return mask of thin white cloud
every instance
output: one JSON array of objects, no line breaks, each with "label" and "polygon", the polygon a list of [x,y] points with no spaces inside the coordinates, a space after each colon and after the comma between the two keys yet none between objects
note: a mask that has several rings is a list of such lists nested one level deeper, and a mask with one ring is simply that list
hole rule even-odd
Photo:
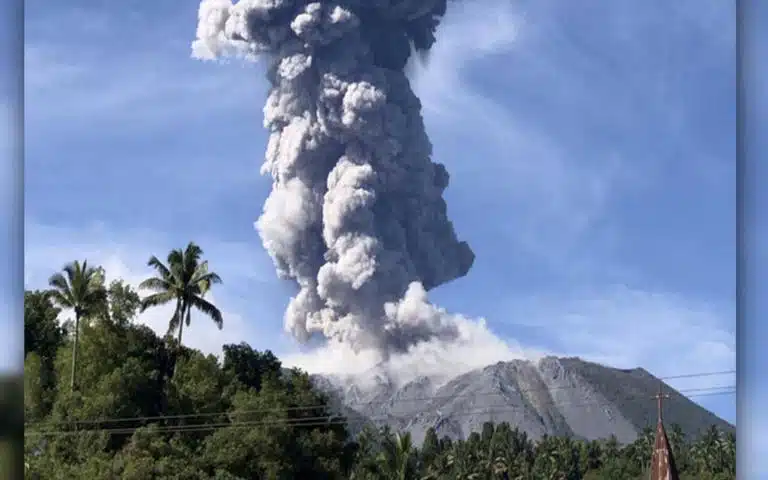
[{"label": "thin white cloud", "polygon": [[[500,67],[501,58],[514,63],[522,48],[519,44],[533,28],[526,17],[510,3],[493,2],[488,5],[466,5],[449,12],[426,69],[415,69],[415,88],[424,105],[426,124],[442,138],[451,137],[461,144],[463,158],[443,158],[454,178],[450,192],[467,190],[467,194],[459,194],[465,201],[481,204],[483,209],[496,209],[514,213],[515,217],[495,225],[501,235],[516,242],[517,247],[539,256],[553,265],[560,264],[579,240],[591,230],[604,213],[610,199],[617,190],[635,182],[637,174],[620,155],[612,151],[586,162],[565,149],[552,132],[536,126],[486,94],[466,75],[481,68],[503,79],[517,66]],[[482,190],[475,189],[478,182],[484,186]],[[488,18],[494,19],[490,28]]]},{"label": "thin white cloud", "polygon": [[50,130],[54,127],[59,130],[92,124],[96,120],[103,126],[109,125],[121,131],[155,131],[170,124],[179,125],[194,119],[202,120],[214,118],[223,111],[231,116],[237,113],[256,118],[261,97],[265,96],[261,71],[246,65],[208,68],[188,58],[185,52],[160,48],[140,54],[115,55],[109,51],[96,48],[91,44],[81,46],[50,43],[30,43],[25,50],[25,80],[26,112],[32,128]]},{"label": "thin white cloud", "polygon": [[[453,176],[450,195],[461,195],[463,201],[498,218],[497,212],[511,217],[493,223],[497,233],[517,247],[546,261],[554,271],[567,272],[578,262],[586,264],[582,250],[607,251],[618,234],[609,227],[614,203],[660,182],[672,164],[696,157],[696,167],[684,166],[691,181],[723,182],[723,171],[733,159],[714,158],[688,129],[690,108],[681,97],[682,77],[711,70],[715,61],[729,62],[722,44],[707,45],[707,53],[716,48],[715,55],[690,54],[683,63],[677,60],[685,43],[717,28],[714,4],[708,3],[700,13],[670,7],[670,18],[660,17],[654,7],[618,5],[601,9],[600,30],[593,36],[583,36],[573,28],[584,28],[585,7],[567,6],[558,2],[513,3],[493,1],[481,4],[463,4],[449,11],[430,58],[428,69],[416,69],[415,86],[425,108],[425,119],[444,158]],[[654,44],[670,39],[670,50],[649,50],[648,35],[654,32]],[[596,47],[595,40],[612,47],[610,51]],[[651,141],[657,130],[667,135],[662,139]],[[509,96],[500,94],[504,88],[515,91]],[[496,93],[487,94],[490,84]]]},{"label": "thin white cloud", "polygon": [[[735,326],[735,314],[730,308],[711,304],[665,292],[656,292],[621,285],[608,288],[576,291],[566,297],[542,296],[530,299],[521,299],[509,307],[507,328],[524,327],[535,328],[546,331],[556,350],[566,355],[578,356],[620,368],[634,368],[640,366],[658,376],[666,376],[695,373],[733,371],[736,363]],[[677,388],[701,388],[724,385],[734,386],[735,374],[721,376],[680,379],[671,382]]]}]

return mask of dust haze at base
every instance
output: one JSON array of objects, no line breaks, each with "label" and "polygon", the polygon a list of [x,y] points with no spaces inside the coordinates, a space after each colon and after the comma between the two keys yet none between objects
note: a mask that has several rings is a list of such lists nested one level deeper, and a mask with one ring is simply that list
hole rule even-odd
[{"label": "dust haze at base", "polygon": [[196,38],[192,46],[194,57],[205,59],[236,57],[267,62],[267,75],[271,88],[264,110],[264,122],[271,135],[261,173],[272,175],[273,187],[255,226],[281,277],[294,280],[300,289],[285,311],[285,328],[302,342],[315,334],[350,345],[355,349],[376,349],[384,360],[392,353],[401,353],[419,342],[450,342],[460,334],[450,315],[428,302],[425,291],[467,274],[475,257],[467,244],[458,240],[442,197],[450,178],[443,164],[431,162],[432,146],[426,134],[419,102],[404,71],[413,52],[425,55],[435,41],[435,31],[447,7],[446,0],[348,0],[328,1],[274,0],[202,0]]},{"label": "dust haze at base", "polygon": [[[428,378],[422,377],[399,387],[391,382],[386,375],[379,375],[373,386],[362,388],[355,379],[317,375],[312,376],[316,386],[329,394],[335,408],[349,419],[350,430],[355,433],[367,424],[379,426],[386,424],[394,429],[410,431],[417,445],[421,444],[428,428],[435,427],[439,437],[466,438],[473,432],[480,432],[485,421],[506,422],[536,439],[544,435],[557,436],[567,435],[588,440],[605,439],[614,434],[621,443],[633,442],[645,427],[655,427],[657,419],[657,405],[653,397],[657,394],[660,380],[642,369],[626,370],[612,368],[574,358],[545,357],[538,362],[524,361],[501,362],[460,375],[442,385],[436,385]],[[684,433],[693,437],[713,424],[726,431],[735,431],[733,426],[667,386],[665,390],[672,395],[664,404],[664,417],[666,425],[679,424]],[[377,377],[374,370],[368,377]]]}]

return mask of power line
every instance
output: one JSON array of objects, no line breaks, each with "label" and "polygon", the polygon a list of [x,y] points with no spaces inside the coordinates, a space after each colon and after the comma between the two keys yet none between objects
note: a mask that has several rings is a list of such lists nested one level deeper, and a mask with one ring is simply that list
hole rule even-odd
[{"label": "power line", "polygon": [[700,373],[695,373],[675,375],[674,376],[656,377],[660,380],[666,380],[688,378],[692,378],[710,376],[714,376],[730,374],[735,374],[737,370],[729,370],[725,371],[720,371]]},{"label": "power line", "polygon": [[[266,421],[262,420],[252,421],[233,422],[213,424],[180,425],[155,428],[157,433],[175,433],[207,431],[233,427],[235,428],[269,426],[304,427],[331,425],[341,425],[355,423],[364,423],[385,420],[390,416],[373,417],[355,422],[337,415],[329,415],[317,417],[309,417],[301,419],[276,420]],[[79,434],[92,433],[128,434],[144,427],[128,427],[124,428],[91,429],[68,431],[25,432],[25,436],[33,435],[44,436],[74,435]],[[518,411],[516,408],[506,407],[493,408],[488,409],[469,411],[451,415],[457,417],[488,413],[492,414]],[[587,403],[566,403],[553,406],[607,406],[611,404],[596,402]],[[700,397],[736,394],[735,390],[729,391],[705,393],[691,396]]]},{"label": "power line", "polygon": [[[226,422],[206,424],[160,426],[156,427],[157,433],[173,433],[203,431],[232,427],[287,426],[285,427],[307,427],[329,425],[338,425],[356,423],[340,415],[327,415],[301,418]],[[90,433],[130,434],[145,426],[135,427],[97,428],[71,431],[63,430],[31,431],[25,432],[25,436],[48,436],[71,435]],[[488,407],[478,410],[473,410],[452,414],[452,417],[457,417],[482,414],[494,414],[518,411],[520,409],[506,405],[497,407]],[[581,407],[600,406],[609,406],[613,404],[602,402],[567,402],[548,405],[555,408],[567,406]],[[720,395],[731,395],[736,393],[733,386],[713,388],[728,389],[727,391],[713,391],[688,395],[688,397],[704,397]],[[373,423],[389,419],[393,415],[379,415],[361,419],[359,423]],[[231,412],[235,414],[245,415],[247,412]],[[691,389],[697,391],[702,391],[707,389]]]},{"label": "power line", "polygon": [[[62,421],[50,421],[37,424],[37,426],[76,425],[86,425],[102,423],[115,423],[172,419],[203,418],[236,414],[233,412],[206,412],[202,413],[133,417],[125,417],[78,420]],[[415,402],[428,402],[440,400],[449,400],[466,397],[481,397],[495,395],[499,392],[481,392],[450,395],[437,395],[399,399],[400,403]],[[329,404],[314,404],[301,406],[243,411],[239,414],[276,413],[286,411],[303,411],[323,409],[327,409]],[[735,373],[735,370],[727,371],[704,372],[683,374],[657,378],[661,380],[666,380],[684,378],[708,377]],[[515,389],[514,393],[522,394],[527,393],[546,392],[577,388],[571,385],[550,388],[537,388]],[[387,403],[391,400],[389,398],[376,401],[342,403],[347,407],[369,407]],[[687,391],[698,391],[697,389]]]}]

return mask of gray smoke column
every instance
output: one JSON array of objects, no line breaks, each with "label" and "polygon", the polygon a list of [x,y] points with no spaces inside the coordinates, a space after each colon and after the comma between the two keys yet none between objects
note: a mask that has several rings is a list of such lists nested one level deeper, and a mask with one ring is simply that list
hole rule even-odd
[{"label": "gray smoke column", "polygon": [[298,0],[205,0],[200,5],[197,38],[193,44],[193,55],[204,60],[229,56],[266,60],[271,88],[264,110],[264,122],[271,135],[261,173],[272,175],[273,186],[256,227],[282,278],[294,279],[300,289],[285,312],[285,328],[302,342],[316,334],[351,345],[355,350],[375,349],[385,357],[431,340],[451,341],[460,334],[451,317],[428,302],[425,291],[467,274],[475,257],[466,242],[458,242],[442,196],[450,178],[443,165],[431,161],[432,150],[421,115],[421,105],[411,88],[404,69],[413,52],[426,53],[435,41],[434,32],[446,9],[446,0],[348,0],[311,2]]}]

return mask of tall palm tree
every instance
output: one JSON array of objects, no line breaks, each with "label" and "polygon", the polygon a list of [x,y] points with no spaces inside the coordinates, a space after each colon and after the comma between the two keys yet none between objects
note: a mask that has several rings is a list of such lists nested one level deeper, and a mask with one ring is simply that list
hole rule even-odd
[{"label": "tall palm tree", "polygon": [[209,291],[212,285],[221,283],[221,278],[215,273],[208,270],[208,261],[201,261],[203,250],[191,241],[184,250],[174,249],[168,254],[166,266],[156,257],[152,255],[147,264],[155,269],[158,275],[145,280],[140,284],[140,288],[155,292],[141,299],[141,313],[149,308],[166,304],[175,300],[176,305],[173,316],[170,318],[168,335],[178,329],[178,345],[181,346],[183,329],[185,322],[188,327],[191,320],[191,312],[194,307],[211,318],[220,330],[223,326],[223,319],[220,310],[210,302],[204,299],[205,294]]},{"label": "tall palm tree", "polygon": [[70,389],[74,391],[76,384],[76,374],[80,324],[81,319],[95,313],[103,311],[106,307],[107,293],[104,283],[104,274],[102,269],[89,266],[86,259],[82,263],[75,261],[64,266],[61,272],[56,273],[49,278],[51,300],[62,308],[74,310],[75,318],[73,350]]}]

